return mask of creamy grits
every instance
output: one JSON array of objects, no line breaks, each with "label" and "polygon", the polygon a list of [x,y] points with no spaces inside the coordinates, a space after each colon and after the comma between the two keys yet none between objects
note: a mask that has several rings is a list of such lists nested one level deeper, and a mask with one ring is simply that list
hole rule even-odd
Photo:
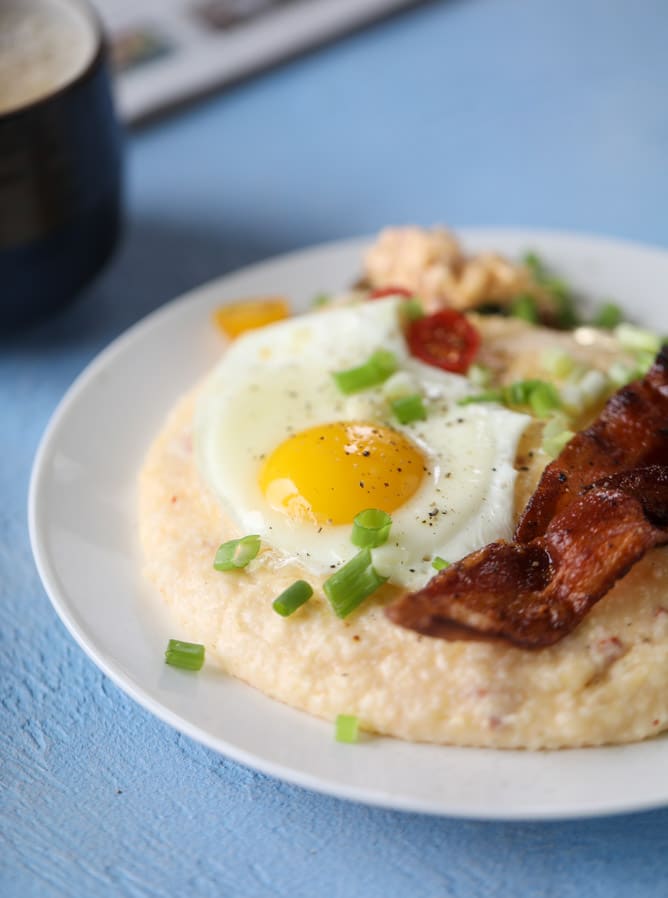
[{"label": "creamy grits", "polygon": [[[532,652],[501,643],[447,641],[421,636],[391,624],[382,610],[398,593],[398,587],[385,584],[344,621],[336,617],[322,592],[323,576],[308,572],[266,544],[246,569],[226,574],[214,570],[211,562],[220,543],[242,535],[202,479],[193,445],[193,420],[201,386],[178,402],[149,451],[139,478],[140,533],[147,576],[173,611],[180,637],[205,644],[209,661],[269,696],[327,720],[346,713],[357,716],[362,729],[408,740],[484,747],[542,749],[629,742],[646,738],[668,728],[668,551],[653,549],[600,601],[571,635],[550,648]],[[479,359],[496,371],[502,383],[537,375],[539,353],[548,345],[558,345],[576,358],[605,370],[617,350],[602,337],[593,347],[577,341],[571,334],[553,332],[513,319],[485,317],[476,322],[483,336]],[[549,458],[541,448],[542,422],[534,421],[526,430],[517,451],[514,514],[518,516]],[[314,597],[289,618],[282,618],[272,610],[272,600],[295,580],[304,578],[314,586]]]}]

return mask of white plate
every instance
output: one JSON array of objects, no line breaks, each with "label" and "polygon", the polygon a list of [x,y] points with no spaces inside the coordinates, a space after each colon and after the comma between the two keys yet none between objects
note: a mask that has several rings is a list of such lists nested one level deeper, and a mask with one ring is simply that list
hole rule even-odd
[{"label": "white plate", "polygon": [[[643,809],[668,804],[668,743],[665,737],[626,747],[531,753],[417,745],[374,736],[352,746],[335,743],[331,725],[272,701],[240,682],[209,668],[194,677],[163,665],[163,650],[171,634],[167,614],[141,578],[135,519],[135,479],[144,454],[169,408],[218,358],[221,343],[209,319],[211,310],[222,302],[245,295],[271,292],[291,295],[296,309],[305,309],[316,292],[344,288],[357,276],[365,240],[323,246],[261,263],[207,285],[157,311],[112,343],[77,379],[54,414],[37,454],[31,483],[29,515],[32,547],[42,580],[58,614],[83,649],[112,680],[147,709],[186,734],[240,762],[287,781],[345,798],[398,809],[476,818],[503,819],[563,818]],[[635,317],[667,332],[668,254],[653,248],[583,236],[501,230],[463,232],[466,247],[495,249],[513,256],[535,247],[569,282],[594,299],[612,297]]]}]

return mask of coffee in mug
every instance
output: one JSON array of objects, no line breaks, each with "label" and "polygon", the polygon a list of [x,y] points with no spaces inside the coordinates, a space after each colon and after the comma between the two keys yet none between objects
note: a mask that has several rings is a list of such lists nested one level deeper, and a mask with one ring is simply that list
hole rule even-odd
[{"label": "coffee in mug", "polygon": [[113,108],[107,50],[98,19],[84,0],[0,0],[0,285],[0,331],[23,324],[68,302],[99,270],[114,248],[119,232],[121,196],[121,136]]}]

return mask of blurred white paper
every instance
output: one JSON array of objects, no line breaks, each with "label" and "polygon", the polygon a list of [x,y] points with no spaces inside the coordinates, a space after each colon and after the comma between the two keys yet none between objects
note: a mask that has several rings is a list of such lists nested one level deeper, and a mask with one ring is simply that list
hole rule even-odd
[{"label": "blurred white paper", "polygon": [[107,28],[114,60],[118,106],[122,118],[131,122],[238,79],[412,4],[416,0],[93,0]]}]

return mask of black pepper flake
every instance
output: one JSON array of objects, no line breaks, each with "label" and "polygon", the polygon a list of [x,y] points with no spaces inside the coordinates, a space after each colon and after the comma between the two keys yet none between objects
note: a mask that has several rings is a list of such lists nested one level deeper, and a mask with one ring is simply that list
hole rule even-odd
[{"label": "black pepper flake", "polygon": [[370,450],[366,449],[368,450],[363,450],[362,455],[365,457],[369,457],[371,453],[370,454]]}]

